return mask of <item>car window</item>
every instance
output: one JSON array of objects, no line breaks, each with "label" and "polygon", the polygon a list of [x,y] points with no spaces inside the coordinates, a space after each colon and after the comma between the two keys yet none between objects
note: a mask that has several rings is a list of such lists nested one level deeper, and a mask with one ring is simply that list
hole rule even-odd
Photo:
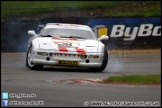
[{"label": "car window", "polygon": [[40,34],[40,36],[50,36],[48,35],[55,37],[60,37],[58,38],[63,37],[73,37],[71,36],[77,37],[81,37],[85,39],[90,39],[95,40],[96,38],[95,34],[91,31],[87,30],[82,30],[70,29],[66,29],[52,28],[46,28],[48,29],[43,29]]}]

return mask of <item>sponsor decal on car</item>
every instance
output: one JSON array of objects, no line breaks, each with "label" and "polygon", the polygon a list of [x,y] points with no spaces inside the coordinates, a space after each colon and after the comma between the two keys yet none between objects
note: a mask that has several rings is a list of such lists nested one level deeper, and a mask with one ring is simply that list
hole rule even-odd
[{"label": "sponsor decal on car", "polygon": [[59,51],[61,52],[65,52],[74,51],[78,53],[79,54],[86,54],[86,50],[85,52],[84,48],[81,48],[80,42],[71,41],[69,40],[70,41],[64,40],[54,40],[53,38],[53,43],[57,45]]}]

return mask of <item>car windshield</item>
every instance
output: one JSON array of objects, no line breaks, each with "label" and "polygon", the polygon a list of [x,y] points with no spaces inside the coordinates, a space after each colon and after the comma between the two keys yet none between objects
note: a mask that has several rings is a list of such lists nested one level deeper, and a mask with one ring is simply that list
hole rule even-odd
[{"label": "car windshield", "polygon": [[69,29],[63,29],[53,28],[49,28],[47,29],[43,29],[40,34],[41,37],[51,37],[66,38],[73,38],[86,39],[90,39],[95,40],[96,39],[95,35],[92,31],[84,30]]}]

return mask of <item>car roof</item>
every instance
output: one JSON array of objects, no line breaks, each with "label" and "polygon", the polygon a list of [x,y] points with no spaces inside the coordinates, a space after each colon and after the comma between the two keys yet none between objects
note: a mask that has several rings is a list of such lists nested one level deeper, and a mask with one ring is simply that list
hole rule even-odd
[{"label": "car roof", "polygon": [[75,24],[61,23],[47,23],[45,27],[44,28],[44,29],[49,28],[58,28],[69,29],[73,29],[86,30],[90,30],[92,29],[88,26],[87,25]]}]

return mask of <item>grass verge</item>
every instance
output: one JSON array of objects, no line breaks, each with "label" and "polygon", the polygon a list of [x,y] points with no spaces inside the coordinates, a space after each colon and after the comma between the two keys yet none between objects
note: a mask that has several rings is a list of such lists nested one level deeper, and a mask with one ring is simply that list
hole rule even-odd
[{"label": "grass verge", "polygon": [[[35,15],[39,15],[49,13],[54,13],[60,11],[75,10],[82,10],[80,11],[87,10],[101,9],[105,9],[112,10],[107,12],[109,13],[105,13],[105,16],[146,16],[144,17],[151,16],[161,16],[161,1],[119,1],[121,2],[113,1],[2,1],[1,4],[1,18],[16,17],[30,16]],[[136,6],[131,6],[134,5]],[[117,13],[116,11],[117,9]]]},{"label": "grass verge", "polygon": [[112,76],[101,81],[99,82],[101,83],[105,83],[110,84],[108,83],[115,84],[126,84],[141,85],[157,85],[161,84],[161,75],[159,74],[153,74],[151,75],[133,75],[119,76]]},{"label": "grass verge", "polygon": [[140,4],[136,2],[133,3],[128,6],[127,5],[123,6],[117,8],[116,11],[111,11],[108,13],[107,14],[108,16],[115,17],[127,17],[125,16],[130,17],[144,17],[157,16],[161,16],[161,4],[158,4],[158,2],[152,2],[154,3],[147,2]]}]

